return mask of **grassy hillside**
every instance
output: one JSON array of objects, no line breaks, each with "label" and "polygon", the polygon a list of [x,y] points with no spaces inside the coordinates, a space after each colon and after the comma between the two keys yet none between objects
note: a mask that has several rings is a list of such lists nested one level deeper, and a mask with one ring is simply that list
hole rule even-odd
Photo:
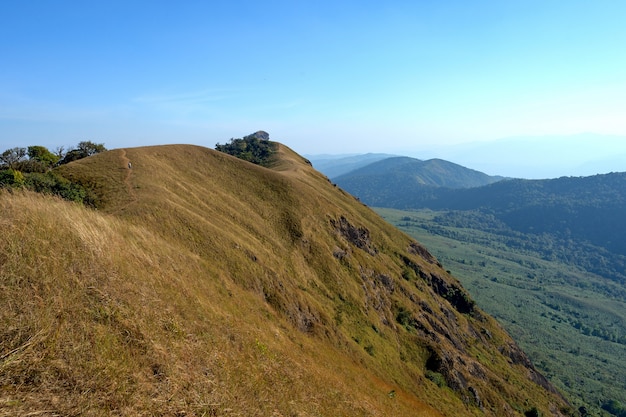
[{"label": "grassy hillside", "polygon": [[[577,407],[584,406],[594,415],[602,413],[600,406],[607,406],[611,401],[626,404],[626,361],[626,288],[617,280],[592,272],[586,259],[604,260],[609,255],[590,245],[569,240],[565,241],[546,234],[539,236],[518,233],[479,213],[420,210],[405,211],[389,209],[376,209],[386,219],[425,244],[459,279],[481,306],[497,318],[516,339],[538,367],[564,392]],[[614,278],[624,271],[620,269],[606,275]],[[604,261],[604,267],[609,268],[612,262]]]},{"label": "grassy hillside", "polygon": [[268,169],[206,148],[178,145],[113,150],[64,165],[59,173],[94,190],[97,210],[30,192],[1,192],[0,200],[0,415],[13,415],[342,416],[494,416],[561,415],[569,412],[566,404],[495,321],[478,309],[460,286],[424,248],[332,184],[282,144]]}]

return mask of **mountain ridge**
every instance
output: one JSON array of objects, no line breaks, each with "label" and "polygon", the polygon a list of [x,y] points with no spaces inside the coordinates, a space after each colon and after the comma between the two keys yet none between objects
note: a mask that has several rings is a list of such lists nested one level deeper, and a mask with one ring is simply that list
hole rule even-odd
[{"label": "mountain ridge", "polygon": [[2,333],[0,383],[4,399],[0,408],[14,414],[47,410],[63,414],[92,414],[265,415],[275,412],[296,415],[522,415],[533,410],[552,415],[564,415],[568,406],[497,323],[478,309],[460,286],[418,242],[385,223],[378,215],[335,186],[290,149],[281,144],[269,169],[212,150],[191,145],[168,145],[113,150],[70,163],[59,170],[65,177],[89,187],[98,197],[97,211],[30,192],[3,192],[0,202],[3,215],[0,241],[1,320],[8,325]]},{"label": "mountain ridge", "polygon": [[421,160],[409,157],[392,157],[372,163],[343,175],[333,178],[334,180],[345,182],[347,178],[358,177],[375,177],[379,176],[396,177],[412,180],[421,185],[454,188],[471,188],[499,181],[502,177],[495,177],[442,159],[436,158],[425,160]]},{"label": "mountain ridge", "polygon": [[333,178],[352,171],[374,162],[388,158],[398,156],[396,155],[381,153],[369,153],[365,154],[343,155],[308,155],[306,156],[313,164],[316,169],[331,178]]},{"label": "mountain ridge", "polygon": [[449,188],[456,189],[477,187],[498,182],[504,178],[491,176],[462,166],[451,162],[439,159],[432,159],[424,161],[409,157],[393,157],[372,163],[332,179],[336,183],[345,190],[358,197],[367,204],[375,206],[385,206],[385,204],[396,204],[396,200],[409,198],[413,195],[429,195],[435,192],[439,188]]},{"label": "mountain ridge", "polygon": [[534,230],[538,233],[544,232],[569,233],[572,237],[582,238],[598,246],[604,247],[619,255],[626,255],[626,247],[620,237],[626,232],[624,223],[620,221],[621,214],[626,208],[626,173],[610,173],[583,177],[565,177],[543,180],[510,179],[478,187],[463,189],[437,188],[433,187],[421,192],[409,192],[403,187],[394,187],[394,183],[386,183],[368,187],[366,182],[361,182],[359,187],[346,187],[347,191],[352,192],[368,205],[401,209],[420,208],[459,210],[485,210],[506,223],[515,230],[526,232]]}]

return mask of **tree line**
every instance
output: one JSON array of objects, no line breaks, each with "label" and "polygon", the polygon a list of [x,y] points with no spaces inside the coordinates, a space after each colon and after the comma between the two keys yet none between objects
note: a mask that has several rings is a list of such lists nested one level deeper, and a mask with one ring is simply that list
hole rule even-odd
[{"label": "tree line", "polygon": [[16,147],[8,149],[0,154],[0,189],[7,189],[11,191],[15,189],[25,189],[42,193],[56,195],[67,200],[85,203],[90,205],[94,202],[90,192],[79,184],[74,183],[60,175],[54,168],[107,150],[104,145],[88,141],[80,141],[77,146],[66,150],[62,147],[57,148],[54,153],[44,146],[35,145],[26,147]]}]

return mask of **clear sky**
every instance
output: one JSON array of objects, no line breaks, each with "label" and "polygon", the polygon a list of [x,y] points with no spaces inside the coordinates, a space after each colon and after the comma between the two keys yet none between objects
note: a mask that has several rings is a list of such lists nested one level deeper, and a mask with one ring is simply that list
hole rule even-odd
[{"label": "clear sky", "polygon": [[50,147],[73,145],[82,140],[102,142],[109,148],[169,143],[191,143],[210,147],[261,129],[301,154],[387,152],[413,153],[466,143],[486,142],[508,137],[580,134],[586,132],[626,136],[626,0],[523,0],[303,1],[173,1],[111,0],[75,1],[53,0],[10,1],[0,1],[0,149],[38,144]]}]

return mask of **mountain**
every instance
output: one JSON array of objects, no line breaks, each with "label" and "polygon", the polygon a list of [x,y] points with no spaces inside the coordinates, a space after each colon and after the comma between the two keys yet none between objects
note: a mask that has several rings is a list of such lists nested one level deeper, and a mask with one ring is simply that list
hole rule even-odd
[{"label": "mountain", "polygon": [[410,208],[422,208],[458,210],[480,210],[491,214],[514,230],[539,234],[544,233],[552,233],[564,237],[574,238],[588,242],[621,255],[626,255],[626,243],[622,238],[626,232],[626,224],[623,220],[623,214],[626,210],[626,173],[613,173],[582,177],[567,177],[545,180],[527,180],[517,179],[502,181],[485,186],[468,189],[433,188],[422,192],[408,192],[405,186],[394,187],[392,182],[385,186],[372,182],[368,188],[363,185],[364,190],[349,186],[345,188],[367,204],[373,206],[403,209]]},{"label": "mountain", "polygon": [[237,415],[464,416],[574,415],[568,405],[497,323],[477,306],[460,285],[425,248],[327,180],[290,149],[278,143],[268,167],[262,167],[213,150],[186,144],[111,150],[64,165],[57,173],[93,190],[96,210],[49,196],[22,191],[0,191],[0,363],[0,415],[122,415],[233,416]]},{"label": "mountain", "polygon": [[495,177],[446,161],[438,159],[432,159],[424,161],[408,157],[393,157],[376,162],[332,179],[345,190],[358,197],[369,204],[375,201],[377,206],[388,207],[385,202],[390,201],[394,202],[399,198],[422,194],[438,187],[459,188],[476,187],[500,181],[503,177]]},{"label": "mountain", "polygon": [[357,169],[377,161],[389,158],[395,156],[389,154],[371,153],[366,154],[350,155],[306,155],[306,158],[310,160],[313,166],[319,171],[331,178],[333,178]]},{"label": "mountain", "polygon": [[[626,369],[623,359],[626,352],[626,244],[623,237],[626,233],[626,173],[613,173],[584,177],[567,177],[545,180],[511,179],[480,187],[466,189],[432,188],[410,194],[400,188],[382,189],[375,183],[362,194],[356,194],[363,202],[374,207],[396,226],[425,242],[488,312],[497,317],[554,383],[565,392],[573,402],[599,413],[601,406],[613,410],[613,415],[625,415],[625,407],[613,405],[626,403],[624,376]],[[383,207],[403,210],[398,212]]]}]

